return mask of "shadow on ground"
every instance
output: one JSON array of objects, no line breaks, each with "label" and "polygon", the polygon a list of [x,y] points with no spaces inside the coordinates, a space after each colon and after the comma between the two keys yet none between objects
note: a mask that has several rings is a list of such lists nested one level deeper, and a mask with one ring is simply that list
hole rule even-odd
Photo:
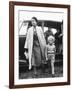
[{"label": "shadow on ground", "polygon": [[[38,78],[48,78],[52,77],[51,70],[51,66],[49,65],[45,65],[45,71],[43,72],[41,67],[37,68],[37,76],[36,77],[32,77],[34,76],[34,72],[33,69],[29,70],[27,69],[29,68],[23,67],[20,68],[19,79],[25,79]],[[63,75],[63,67],[62,63],[59,63],[55,65],[55,77],[62,77]]]}]

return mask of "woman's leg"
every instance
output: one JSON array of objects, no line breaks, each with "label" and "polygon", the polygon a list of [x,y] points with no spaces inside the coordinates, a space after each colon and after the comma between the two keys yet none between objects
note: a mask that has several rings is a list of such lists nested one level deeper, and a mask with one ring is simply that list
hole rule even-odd
[{"label": "woman's leg", "polygon": [[33,73],[32,77],[35,78],[38,76],[37,71],[37,70],[36,66],[33,66]]},{"label": "woman's leg", "polygon": [[45,73],[45,64],[42,63],[42,72]]},{"label": "woman's leg", "polygon": [[33,50],[32,57],[32,63],[33,69],[33,73],[32,77],[34,78],[37,74],[36,64],[35,61],[35,57],[34,52]]},{"label": "woman's leg", "polygon": [[34,73],[34,75],[37,75],[37,71],[36,66],[33,67]]}]

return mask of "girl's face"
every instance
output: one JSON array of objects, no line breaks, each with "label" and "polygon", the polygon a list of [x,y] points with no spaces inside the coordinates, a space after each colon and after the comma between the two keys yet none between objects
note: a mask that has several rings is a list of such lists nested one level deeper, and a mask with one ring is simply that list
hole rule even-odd
[{"label": "girl's face", "polygon": [[49,45],[50,44],[53,44],[54,42],[54,40],[52,38],[48,40]]},{"label": "girl's face", "polygon": [[31,20],[32,26],[36,26],[37,24],[36,20],[34,19]]}]

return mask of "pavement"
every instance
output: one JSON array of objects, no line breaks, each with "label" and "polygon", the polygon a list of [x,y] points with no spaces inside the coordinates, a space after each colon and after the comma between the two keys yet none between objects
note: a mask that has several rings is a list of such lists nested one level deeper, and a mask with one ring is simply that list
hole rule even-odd
[{"label": "pavement", "polygon": [[[42,68],[37,68],[37,74],[34,78],[34,73],[33,69],[31,70],[24,70],[26,69],[22,67],[22,71],[20,71],[19,75],[19,79],[25,79],[38,78],[48,78],[52,77],[51,71],[51,67],[45,67],[45,71],[43,73]],[[58,66],[59,65],[55,66],[55,77],[63,77],[63,66],[62,65]]]}]

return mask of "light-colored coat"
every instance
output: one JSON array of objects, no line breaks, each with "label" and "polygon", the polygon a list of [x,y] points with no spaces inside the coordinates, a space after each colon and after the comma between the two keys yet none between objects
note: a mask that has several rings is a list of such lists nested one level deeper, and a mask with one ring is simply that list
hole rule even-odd
[{"label": "light-colored coat", "polygon": [[[33,31],[34,27],[32,27],[34,26],[30,27],[27,33],[26,40],[24,48],[27,48],[28,49],[29,63],[29,69],[31,69],[32,65],[31,66],[32,61],[31,63],[32,59],[32,55],[33,41],[33,35],[34,29]],[[41,27],[36,26],[36,30],[38,38],[40,45],[43,58],[45,58],[45,50],[46,42],[43,31]]]}]

